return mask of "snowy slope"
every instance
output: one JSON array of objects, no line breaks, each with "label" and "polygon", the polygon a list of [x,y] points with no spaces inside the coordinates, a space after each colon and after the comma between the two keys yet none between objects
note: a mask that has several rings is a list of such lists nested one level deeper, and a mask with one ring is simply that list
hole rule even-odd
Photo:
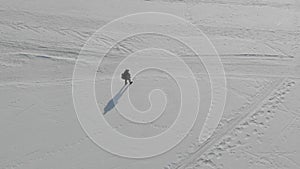
[{"label": "snowy slope", "polygon": [[[251,169],[284,168],[295,169],[299,168],[300,151],[297,142],[299,138],[299,118],[300,28],[300,3],[296,0],[279,1],[261,0],[257,1],[221,0],[178,1],[160,0],[147,1],[137,0],[132,1],[116,0],[108,1],[55,0],[51,1],[41,0],[31,0],[25,1],[12,0],[0,2],[0,126],[0,169],[69,168],[133,169],[138,168],[156,169],[171,168],[190,168],[225,169],[240,168]],[[100,28],[114,19],[138,12],[166,12],[183,18],[197,26],[213,43],[223,63],[227,82],[227,96],[225,109],[219,127],[210,139],[201,144],[197,143],[197,139],[209,108],[211,92],[208,74],[195,55],[186,51],[180,43],[166,42],[145,37],[123,42],[121,47],[105,59],[97,72],[95,81],[96,101],[102,111],[112,97],[110,90],[110,83],[113,79],[118,82],[117,90],[124,84],[118,76],[112,78],[113,69],[128,51],[134,51],[150,44],[181,51],[185,62],[190,66],[196,75],[201,97],[200,109],[201,115],[188,137],[175,148],[156,157],[143,159],[130,159],[114,155],[104,150],[94,143],[83,130],[78,120],[73,103],[72,88],[72,81],[74,66],[82,48],[90,37]],[[121,105],[125,96],[130,95],[132,103],[137,109],[146,110],[151,106],[148,97],[153,88],[163,90],[168,101],[164,113],[156,122],[147,125],[133,123],[125,119],[114,109],[108,112],[105,117],[109,124],[118,132],[133,137],[149,137],[165,131],[171,126],[178,114],[180,95],[176,82],[168,74],[155,70],[143,71],[119,101]],[[124,22],[109,33],[107,37],[99,40],[99,46],[88,50],[90,57],[97,57],[116,42],[115,38],[128,33],[139,32],[150,29],[157,30],[176,35],[192,44],[196,44],[195,34],[181,26],[173,23],[157,24],[149,24],[145,21]],[[137,54],[146,57],[133,64],[156,62],[147,57],[157,57],[162,64],[170,65],[173,70],[180,70],[175,64],[171,64],[164,54],[158,51],[146,51]],[[199,49],[203,58],[213,57],[204,44],[200,44]],[[94,64],[86,61],[87,68]],[[177,78],[185,78],[179,74]]]}]

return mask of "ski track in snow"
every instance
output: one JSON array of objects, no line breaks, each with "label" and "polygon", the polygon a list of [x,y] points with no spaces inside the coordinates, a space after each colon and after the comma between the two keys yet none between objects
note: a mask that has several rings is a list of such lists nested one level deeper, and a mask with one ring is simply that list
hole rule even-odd
[{"label": "ski track in snow", "polygon": [[[62,103],[53,107],[46,107],[54,103],[44,103],[36,91],[56,90],[58,86],[65,87],[64,91],[71,95],[71,88],[73,67],[80,51],[86,41],[96,30],[118,16],[132,13],[131,7],[124,6],[129,11],[117,10],[121,3],[131,3],[139,7],[138,11],[151,10],[174,13],[186,19],[194,24],[208,36],[215,45],[224,65],[227,78],[237,83],[235,80],[248,80],[267,79],[268,83],[253,97],[241,89],[239,90],[229,89],[235,95],[241,98],[253,98],[231,119],[224,117],[223,121],[230,120],[225,124],[220,124],[216,133],[203,144],[195,146],[191,153],[179,152],[185,155],[176,161],[164,161],[165,168],[176,169],[209,167],[215,169],[223,168],[226,160],[223,156],[217,156],[217,147],[221,145],[223,141],[247,122],[272,99],[273,95],[282,92],[278,97],[286,97],[286,84],[298,85],[300,68],[299,64],[300,20],[300,3],[290,0],[286,1],[272,0],[257,1],[221,0],[212,1],[208,0],[190,1],[150,0],[142,1],[128,2],[107,2],[112,11],[106,15],[94,15],[95,10],[85,10],[87,15],[82,14],[80,8],[73,9],[80,11],[73,13],[68,11],[52,12],[40,10],[30,10],[27,5],[18,6],[16,1],[2,3],[0,7],[0,89],[14,99],[7,105],[0,104],[4,111],[0,116],[4,121],[0,133],[6,141],[9,136],[18,139],[23,137],[9,135],[10,127],[17,127],[13,122],[23,115],[32,113],[38,120],[43,118],[56,124],[68,127],[71,124],[65,124],[68,114],[64,114],[65,108]],[[108,155],[103,158],[108,161],[97,162],[98,158],[85,156],[79,153],[98,155],[99,150],[82,131],[73,131],[77,137],[67,138],[50,146],[43,145],[42,140],[34,143],[41,148],[27,147],[20,142],[14,140],[13,144],[5,141],[0,147],[0,168],[6,169],[33,168],[36,163],[45,168],[60,168],[53,164],[60,162],[55,156],[59,156],[66,161],[61,163],[66,168],[85,168],[98,167],[103,163],[112,162],[109,168],[120,168],[137,164],[137,161],[123,162],[117,163],[118,157]],[[293,169],[299,168],[297,150],[293,153],[286,155],[287,152],[270,152],[270,156],[262,156],[257,152],[253,153],[252,149],[246,149],[243,154],[246,159],[258,158],[257,163],[279,168],[286,165]],[[281,103],[275,104],[295,118],[288,123],[280,135],[285,135],[281,138],[290,141],[285,131],[296,129],[291,126],[299,126],[299,109],[290,110]],[[193,33],[183,29],[178,25],[151,25],[156,29],[164,29],[175,32],[179,30],[178,36],[186,38],[193,38]],[[129,30],[143,30],[143,24],[124,23],[122,29],[117,32],[121,34]],[[79,157],[94,160],[95,166],[85,164],[77,164],[71,154],[75,152]],[[107,47],[117,42],[109,36],[97,40],[99,44]],[[125,45],[120,47],[120,52],[113,55],[118,58],[131,49]],[[98,57],[99,52],[103,52],[100,48],[88,49],[92,57]],[[13,92],[15,90],[21,91],[25,95],[32,92],[28,100]],[[46,124],[40,128],[50,132],[60,132]],[[104,73],[102,77],[95,80],[102,82],[112,79]],[[264,21],[275,20],[276,24],[269,26],[264,25]],[[192,63],[195,56],[188,54],[183,56]],[[37,122],[31,124],[24,120],[22,126],[35,126]],[[273,11],[278,11],[273,18],[266,17]],[[30,98],[35,98],[40,102],[29,104]],[[276,20],[280,13],[287,19]],[[48,114],[52,111],[62,111],[62,114]],[[238,163],[233,162],[232,167],[237,169]],[[297,100],[289,100],[285,102],[292,102],[297,105]],[[212,57],[203,52],[202,57]],[[7,95],[0,98],[5,103]],[[212,10],[202,12],[205,7]],[[62,100],[67,104],[73,100]],[[224,10],[224,16],[217,12]],[[256,20],[260,14],[263,20]],[[166,126],[152,126],[162,129]],[[228,151],[222,149],[222,153],[231,153]],[[273,157],[282,160],[280,164]],[[113,163],[124,166],[112,166]],[[165,78],[162,76],[155,76],[155,78]],[[52,160],[53,165],[46,162]],[[243,22],[248,18],[250,22]],[[33,108],[37,112],[31,112]],[[42,133],[36,132],[42,137]],[[86,65],[90,64],[87,59]],[[85,79],[74,79],[80,81]],[[28,135],[25,140],[30,139]],[[249,142],[250,146],[255,145]]]}]

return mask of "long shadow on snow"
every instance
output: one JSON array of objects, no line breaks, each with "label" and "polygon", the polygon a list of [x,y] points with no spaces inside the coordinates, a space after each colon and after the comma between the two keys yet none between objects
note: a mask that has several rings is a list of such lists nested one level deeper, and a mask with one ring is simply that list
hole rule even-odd
[{"label": "long shadow on snow", "polygon": [[107,104],[104,108],[104,113],[103,113],[104,115],[112,109],[113,109],[118,102],[118,101],[122,96],[128,88],[130,86],[128,85],[124,85],[119,91]]}]

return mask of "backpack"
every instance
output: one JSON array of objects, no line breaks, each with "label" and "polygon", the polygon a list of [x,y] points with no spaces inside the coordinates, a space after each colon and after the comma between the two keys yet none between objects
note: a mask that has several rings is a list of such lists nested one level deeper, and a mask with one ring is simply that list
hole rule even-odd
[{"label": "backpack", "polygon": [[125,79],[125,74],[123,72],[121,75],[122,80],[123,79]]}]

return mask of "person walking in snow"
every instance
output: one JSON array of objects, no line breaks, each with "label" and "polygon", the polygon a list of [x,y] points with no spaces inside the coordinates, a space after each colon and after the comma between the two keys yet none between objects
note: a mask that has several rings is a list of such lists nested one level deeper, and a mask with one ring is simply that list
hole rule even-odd
[{"label": "person walking in snow", "polygon": [[129,72],[129,69],[127,69],[122,73],[121,78],[125,80],[125,85],[129,84],[128,83],[128,81],[131,85],[133,82],[131,80],[131,76]]}]

